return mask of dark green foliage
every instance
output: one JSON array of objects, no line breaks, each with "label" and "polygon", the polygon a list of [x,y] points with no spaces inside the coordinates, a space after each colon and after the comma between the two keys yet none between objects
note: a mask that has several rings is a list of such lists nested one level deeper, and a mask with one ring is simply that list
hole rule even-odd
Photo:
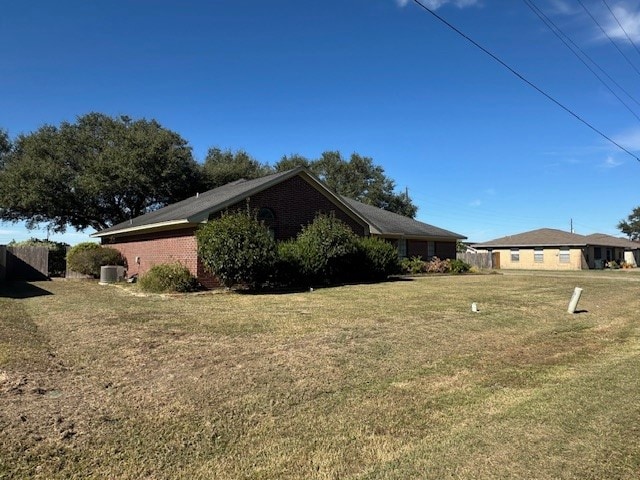
[{"label": "dark green foliage", "polygon": [[138,281],[139,288],[143,291],[153,293],[184,293],[198,290],[198,283],[187,267],[179,263],[172,263],[170,264],[161,264],[153,266],[146,274],[142,275]]},{"label": "dark green foliage", "polygon": [[47,247],[49,251],[48,259],[49,271],[49,277],[60,277],[65,275],[66,267],[66,261],[67,249],[69,245],[63,242],[58,242],[47,240],[43,240],[35,238],[31,238],[31,239],[19,242],[12,241],[7,246],[26,247]]},{"label": "dark green foliage", "polygon": [[324,215],[318,215],[312,223],[303,228],[296,240],[296,254],[304,280],[310,284],[330,284],[348,278],[353,258],[357,250],[357,238],[350,228],[334,216]]},{"label": "dark green foliage", "polygon": [[205,159],[203,166],[204,181],[207,189],[212,189],[240,179],[255,179],[273,173],[272,169],[268,165],[262,164],[242,150],[235,153],[229,150],[222,150],[218,148],[210,148]]},{"label": "dark green foliage", "polygon": [[401,259],[401,271],[406,274],[418,274],[426,272],[426,262],[423,261],[421,257],[417,256],[416,257],[406,258]]},{"label": "dark green foliage", "polygon": [[361,280],[383,280],[392,275],[400,273],[400,264],[397,251],[393,245],[386,241],[376,237],[364,237],[358,239],[356,261],[354,267],[354,271]]},{"label": "dark green foliage", "polygon": [[339,194],[383,209],[414,218],[417,212],[417,208],[406,193],[395,193],[395,181],[386,176],[382,167],[374,164],[372,158],[353,153],[348,161],[343,158],[340,152],[334,151],[326,151],[317,160],[311,160],[296,154],[283,157],[275,166],[275,171],[283,171],[300,166],[304,166],[308,168],[330,188]]},{"label": "dark green foliage", "polygon": [[278,243],[278,256],[275,271],[275,279],[277,284],[288,287],[303,286],[304,284],[302,273],[302,267],[300,261],[301,255],[299,251],[298,243],[294,240]]},{"label": "dark green foliage", "polygon": [[206,269],[217,277],[225,286],[230,287],[237,284],[249,286],[253,288],[258,287],[272,274],[276,261],[276,244],[265,227],[255,219],[243,213],[231,213],[210,221],[197,232],[198,253]]},{"label": "dark green foliage", "polygon": [[18,136],[9,153],[4,154],[0,169],[0,219],[7,221],[26,221],[31,228],[45,223],[51,231],[62,232],[70,225],[80,230],[90,227],[99,230],[127,220],[162,206],[185,198],[202,190],[200,166],[192,159],[191,150],[186,141],[154,120],[133,120],[124,116],[113,118],[97,112],[78,117],[75,123],[64,122],[58,127],[47,125],[30,134]]},{"label": "dark green foliage", "polygon": [[4,164],[4,160],[12,150],[12,143],[10,138],[8,134],[5,130],[0,128],[0,169]]},{"label": "dark green foliage", "polygon": [[67,265],[70,270],[96,278],[100,278],[100,267],[107,265],[125,265],[125,261],[119,251],[113,248],[105,247],[93,242],[85,242],[76,245],[70,249],[67,254]]},{"label": "dark green foliage", "polygon": [[623,232],[631,240],[640,240],[640,206],[633,209],[632,214],[629,214],[626,220],[622,220],[618,223],[617,228]]},{"label": "dark green foliage", "polygon": [[453,273],[465,273],[470,271],[471,267],[471,265],[461,260],[455,259],[449,261],[450,272]]}]

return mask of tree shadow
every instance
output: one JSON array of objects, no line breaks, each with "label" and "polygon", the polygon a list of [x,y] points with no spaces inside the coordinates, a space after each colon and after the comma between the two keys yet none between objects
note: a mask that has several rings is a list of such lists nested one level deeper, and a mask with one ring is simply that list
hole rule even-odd
[{"label": "tree shadow", "polygon": [[304,284],[289,286],[283,286],[279,285],[271,286],[265,286],[259,289],[240,288],[234,290],[237,294],[254,295],[281,295],[306,292],[312,292],[317,290],[334,288],[349,285],[370,285],[401,282],[414,282],[413,278],[402,276],[395,276],[382,280],[355,281],[349,282],[344,282],[332,284],[324,284],[312,285]]},{"label": "tree shadow", "polygon": [[7,281],[9,282],[0,283],[0,298],[24,299],[41,296],[54,295],[51,292],[31,283],[20,281]]}]

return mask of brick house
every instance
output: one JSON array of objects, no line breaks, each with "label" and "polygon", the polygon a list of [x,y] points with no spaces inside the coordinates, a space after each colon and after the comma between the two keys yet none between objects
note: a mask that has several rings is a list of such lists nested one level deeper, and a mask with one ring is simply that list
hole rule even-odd
[{"label": "brick house", "polygon": [[512,235],[481,243],[471,245],[475,250],[481,253],[486,252],[492,253],[494,263],[493,268],[510,269],[554,270],[575,270],[601,268],[608,262],[614,261],[620,264],[624,262],[634,267],[638,266],[640,258],[640,243],[604,234],[581,235],[556,229],[543,228],[535,230]]},{"label": "brick house", "polygon": [[200,225],[224,212],[242,209],[254,212],[278,241],[294,238],[304,226],[312,222],[318,213],[331,213],[344,222],[359,236],[376,236],[387,239],[397,247],[400,256],[420,256],[425,259],[435,256],[454,259],[456,254],[456,241],[465,237],[461,235],[337,195],[303,167],[251,180],[239,180],[173,204],[95,233],[92,237],[100,238],[102,243],[118,249],[127,260],[128,275],[144,274],[152,265],[177,261],[183,264],[207,287],[216,286],[216,280],[205,271],[198,257],[195,232]]}]

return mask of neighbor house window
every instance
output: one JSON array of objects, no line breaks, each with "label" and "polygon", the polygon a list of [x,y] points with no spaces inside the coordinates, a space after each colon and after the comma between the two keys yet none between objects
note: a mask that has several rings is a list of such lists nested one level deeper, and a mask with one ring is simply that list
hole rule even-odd
[{"label": "neighbor house window", "polygon": [[511,256],[511,262],[519,262],[519,249],[515,248],[513,248],[510,250]]},{"label": "neighbor house window", "polygon": [[560,248],[559,253],[559,262],[562,263],[570,263],[570,249],[568,248]]},{"label": "neighbor house window", "polygon": [[544,261],[544,250],[541,248],[535,248],[534,251],[534,262],[537,263],[543,263]]},{"label": "neighbor house window", "polygon": [[431,241],[430,241],[428,242],[427,243],[427,257],[430,259],[435,256],[435,242]]},{"label": "neighbor house window", "polygon": [[401,258],[406,258],[407,256],[407,240],[405,239],[399,239],[397,244],[398,256]]}]

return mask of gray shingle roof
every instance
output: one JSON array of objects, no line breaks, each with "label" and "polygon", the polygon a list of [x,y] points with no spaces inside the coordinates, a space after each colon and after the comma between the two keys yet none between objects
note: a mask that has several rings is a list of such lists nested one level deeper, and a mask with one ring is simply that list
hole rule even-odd
[{"label": "gray shingle roof", "polygon": [[439,238],[448,238],[465,239],[465,236],[397,214],[374,206],[368,205],[346,197],[341,197],[344,202],[368,221],[369,224],[382,235],[394,235],[424,237]]},{"label": "gray shingle roof", "polygon": [[586,237],[591,245],[598,245],[631,249],[640,249],[640,243],[631,241],[627,239],[600,233],[593,233],[595,234],[587,235]]},{"label": "gray shingle roof", "polygon": [[639,243],[620,238],[598,233],[585,236],[560,230],[547,228],[544,228],[503,237],[489,241],[472,245],[473,248],[523,247],[564,246],[586,246],[588,245],[616,247],[634,249],[640,249]]},{"label": "gray shingle roof", "polygon": [[186,199],[113,226],[96,233],[92,236],[100,236],[125,230],[137,230],[147,226],[170,223],[197,223],[206,219],[210,213],[221,210],[228,206],[233,204],[255,191],[264,189],[273,184],[297,174],[300,169],[294,169],[251,180],[239,180]]},{"label": "gray shingle roof", "polygon": [[263,190],[296,175],[304,174],[324,188],[328,195],[334,196],[338,203],[342,202],[346,211],[351,211],[354,216],[359,217],[371,226],[372,232],[387,236],[424,237],[434,238],[463,239],[467,237],[422,222],[344,197],[336,196],[302,166],[294,169],[251,180],[239,180],[167,206],[103,230],[92,235],[97,237],[134,232],[141,232],[157,228],[170,228],[174,225],[188,225],[206,221],[210,214],[224,209],[259,191]]},{"label": "gray shingle roof", "polygon": [[475,248],[517,247],[552,246],[585,246],[589,243],[586,237],[581,235],[560,230],[547,228],[543,228],[535,230],[498,238],[487,242],[471,245]]}]

